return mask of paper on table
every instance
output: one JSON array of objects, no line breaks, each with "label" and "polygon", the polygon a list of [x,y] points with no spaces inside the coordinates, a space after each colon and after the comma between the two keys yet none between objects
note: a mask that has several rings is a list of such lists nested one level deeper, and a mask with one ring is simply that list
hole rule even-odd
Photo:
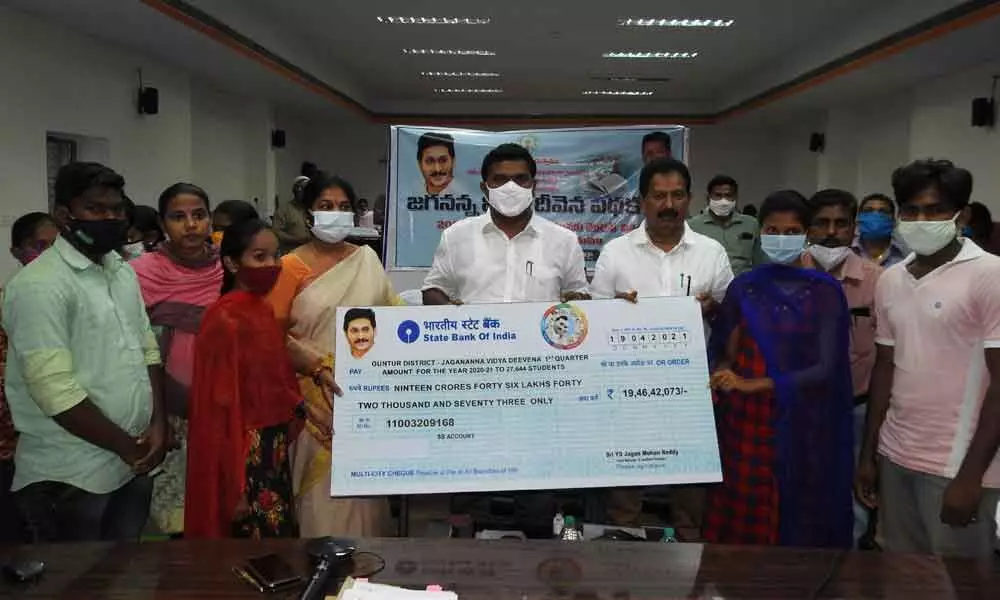
[{"label": "paper on table", "polygon": [[414,590],[383,584],[378,584],[347,578],[335,600],[458,600],[458,596],[455,592],[443,591],[434,591]]}]

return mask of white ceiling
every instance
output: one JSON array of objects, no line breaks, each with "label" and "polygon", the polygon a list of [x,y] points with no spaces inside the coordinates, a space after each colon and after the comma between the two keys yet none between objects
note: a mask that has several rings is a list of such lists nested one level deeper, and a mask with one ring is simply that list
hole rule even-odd
[{"label": "white ceiling", "polygon": [[[189,4],[374,113],[390,115],[712,115],[963,3],[959,0],[621,0],[598,3],[581,0],[507,0],[503,2],[368,0],[361,2],[315,0],[185,0]],[[184,68],[223,87],[267,97],[284,108],[342,117],[344,108],[165,15],[152,5],[184,5],[177,0],[6,0],[16,6]],[[1000,18],[976,26],[976,43],[955,43],[962,31],[893,58],[891,71],[878,64],[862,70],[863,94],[914,82],[936,70],[1000,57],[995,40],[1000,28]],[[722,29],[622,28],[615,23],[623,17],[734,18],[734,26]],[[490,16],[489,25],[389,25],[376,22],[376,16]],[[698,51],[694,60],[616,60],[600,58],[602,51]],[[406,56],[402,48],[470,48],[496,51],[492,57]],[[419,71],[496,71],[504,75],[498,79],[427,80]],[[444,97],[433,92],[435,87],[502,87],[502,96]],[[584,98],[583,89],[652,89],[652,98]],[[667,77],[669,82],[652,84],[593,81],[592,76]],[[950,53],[927,52],[934,44],[953,44]],[[814,88],[809,97],[823,101]],[[904,61],[911,54],[920,60]]]}]

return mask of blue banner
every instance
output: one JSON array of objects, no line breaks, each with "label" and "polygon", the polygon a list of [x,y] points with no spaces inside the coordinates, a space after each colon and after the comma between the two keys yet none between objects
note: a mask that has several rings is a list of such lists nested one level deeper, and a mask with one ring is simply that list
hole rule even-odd
[{"label": "blue banner", "polygon": [[426,269],[430,267],[442,231],[460,219],[483,214],[489,209],[480,187],[482,160],[489,151],[503,143],[519,143],[531,152],[538,166],[535,193],[535,209],[537,213],[577,233],[586,258],[588,269],[592,268],[604,243],[637,227],[642,220],[636,191],[642,164],[642,137],[650,132],[661,131],[670,135],[672,156],[687,162],[687,128],[680,126],[650,126],[637,127],[533,130],[494,132],[441,128],[395,126],[391,127],[386,264],[389,269]]}]

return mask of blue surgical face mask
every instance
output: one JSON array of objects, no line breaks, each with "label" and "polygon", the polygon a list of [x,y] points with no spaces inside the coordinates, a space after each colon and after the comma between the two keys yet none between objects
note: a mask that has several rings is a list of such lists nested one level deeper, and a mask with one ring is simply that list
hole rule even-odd
[{"label": "blue surgical face mask", "polygon": [[772,262],[780,264],[789,264],[795,262],[803,252],[806,244],[806,235],[785,235],[763,234],[760,236],[761,244],[761,248]]},{"label": "blue surgical face mask", "polygon": [[973,235],[973,229],[968,225],[967,225],[962,228],[961,233],[962,237],[967,238],[971,238]]},{"label": "blue surgical face mask", "polygon": [[895,223],[891,216],[884,213],[871,211],[860,213],[858,217],[858,229],[859,235],[862,240],[886,240],[892,238],[893,231]]}]

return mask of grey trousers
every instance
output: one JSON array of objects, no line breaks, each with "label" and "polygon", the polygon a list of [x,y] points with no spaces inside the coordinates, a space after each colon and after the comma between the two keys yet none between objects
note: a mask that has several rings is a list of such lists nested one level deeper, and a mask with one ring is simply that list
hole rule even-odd
[{"label": "grey trousers", "polygon": [[886,550],[899,553],[914,553],[964,557],[987,557],[992,553],[996,539],[996,512],[1000,493],[999,489],[985,489],[980,504],[976,522],[964,527],[952,527],[941,522],[940,513],[944,492],[951,479],[908,470],[881,456],[879,462],[879,504],[880,525],[885,540]]}]

